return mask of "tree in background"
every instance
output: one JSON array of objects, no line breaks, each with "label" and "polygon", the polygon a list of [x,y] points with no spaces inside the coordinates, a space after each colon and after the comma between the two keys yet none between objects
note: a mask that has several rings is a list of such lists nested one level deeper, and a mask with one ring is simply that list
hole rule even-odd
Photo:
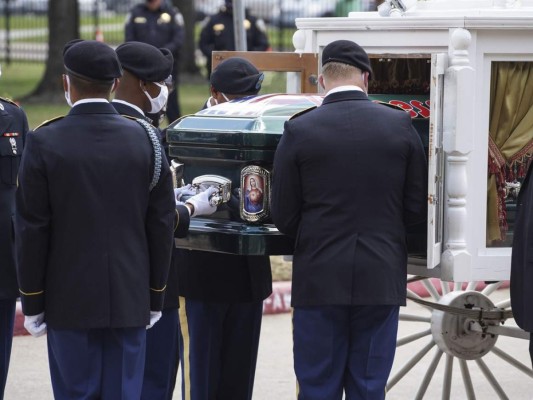
[{"label": "tree in background", "polygon": [[48,15],[48,28],[49,32],[48,43],[49,48],[44,75],[34,91],[27,96],[23,101],[36,103],[51,102],[57,102],[64,101],[64,92],[62,84],[61,75],[64,71],[63,60],[63,48],[66,43],[71,40],[80,37],[80,27],[79,8],[77,0],[49,0]]},{"label": "tree in background", "polygon": [[181,52],[180,65],[181,71],[190,74],[198,74],[199,70],[196,64],[195,53],[196,44],[195,41],[195,14],[194,2],[189,0],[172,0],[174,5],[178,8],[184,17],[185,25],[185,42]]}]

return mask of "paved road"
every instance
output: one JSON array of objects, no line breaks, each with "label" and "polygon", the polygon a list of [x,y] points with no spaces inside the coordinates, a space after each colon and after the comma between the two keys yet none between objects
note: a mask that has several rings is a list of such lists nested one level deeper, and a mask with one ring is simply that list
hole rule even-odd
[{"label": "paved road", "polygon": [[[264,316],[254,394],[253,400],[284,400],[295,399],[295,380],[292,369],[291,319],[289,313]],[[46,341],[44,337],[36,339],[28,336],[17,336],[14,340],[14,347],[5,400],[53,400],[49,379],[46,352]],[[483,359],[505,392],[507,397],[512,400],[533,400],[533,380],[495,355],[489,353]],[[416,398],[416,394],[434,356],[435,347],[389,392],[387,400],[411,400]],[[496,392],[487,381],[475,361],[467,361],[477,399],[485,400],[498,399]],[[530,366],[527,341],[518,339],[500,338],[496,344],[525,365]],[[399,348],[393,370],[393,374],[399,369],[431,340],[428,336]],[[423,399],[433,400],[442,398],[445,354],[440,360],[433,378]],[[451,400],[466,400],[458,363],[454,361]],[[406,323],[401,322],[399,337],[418,332],[428,328],[427,324],[414,322]],[[403,312],[419,315],[429,315],[426,310],[416,305],[409,305]],[[496,302],[509,296],[508,290],[500,290],[491,297]],[[175,392],[174,399],[180,399],[179,388]]]}]

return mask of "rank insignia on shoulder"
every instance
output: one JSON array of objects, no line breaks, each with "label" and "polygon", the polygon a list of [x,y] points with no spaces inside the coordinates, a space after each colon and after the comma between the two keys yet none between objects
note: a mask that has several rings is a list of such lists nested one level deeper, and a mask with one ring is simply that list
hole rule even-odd
[{"label": "rank insignia on shoulder", "polygon": [[404,109],[397,105],[389,103],[390,102],[386,102],[379,100],[373,100],[374,103],[378,104],[391,108],[398,110],[405,111]]},{"label": "rank insignia on shoulder", "polygon": [[58,116],[51,119],[47,120],[43,122],[35,128],[33,129],[34,131],[40,128],[48,125],[61,119],[65,117],[66,116]]},{"label": "rank insignia on shoulder", "polygon": [[[5,102],[9,103],[18,107],[21,107],[16,102],[11,99],[3,97],[0,97],[0,100]],[[3,105],[0,104],[1,109],[4,110]]]},{"label": "rank insignia on shoulder", "polygon": [[294,119],[308,112],[317,108],[317,106],[313,106],[309,108],[301,111],[291,116],[289,119],[290,120]]}]

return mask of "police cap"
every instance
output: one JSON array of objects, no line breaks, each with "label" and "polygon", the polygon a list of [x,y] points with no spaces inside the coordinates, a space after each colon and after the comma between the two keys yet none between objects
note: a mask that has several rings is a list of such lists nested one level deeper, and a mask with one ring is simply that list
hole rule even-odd
[{"label": "police cap", "polygon": [[337,62],[347,64],[358,68],[362,71],[372,74],[372,70],[369,58],[365,50],[353,41],[345,40],[339,40],[332,42],[325,47],[322,53],[322,66],[330,62]]},{"label": "police cap", "polygon": [[217,91],[228,94],[256,94],[261,89],[261,85],[264,79],[264,74],[260,72],[257,68],[246,59],[238,57],[235,57],[225,60],[216,67],[212,73],[210,79],[210,83]]},{"label": "police cap", "polygon": [[115,51],[109,46],[103,43],[92,40],[84,40],[76,39],[67,43],[64,48],[63,53],[64,66],[69,73],[73,75],[84,79],[96,81],[111,81],[122,76],[122,69]]},{"label": "police cap", "polygon": [[165,80],[171,75],[174,62],[173,56],[169,49],[163,48],[159,49],[147,43],[132,41],[124,43],[117,47],[116,52],[120,62],[123,68],[131,73],[142,81],[151,82],[160,82]]}]

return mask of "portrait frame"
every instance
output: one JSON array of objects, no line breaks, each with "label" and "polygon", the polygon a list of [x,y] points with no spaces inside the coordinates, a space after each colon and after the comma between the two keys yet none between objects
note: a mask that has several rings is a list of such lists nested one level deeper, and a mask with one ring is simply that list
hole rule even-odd
[{"label": "portrait frame", "polygon": [[240,216],[244,221],[252,223],[259,223],[270,217],[270,200],[271,194],[270,190],[271,176],[270,172],[265,168],[254,165],[245,166],[241,171],[240,178],[241,193],[240,198]]}]

